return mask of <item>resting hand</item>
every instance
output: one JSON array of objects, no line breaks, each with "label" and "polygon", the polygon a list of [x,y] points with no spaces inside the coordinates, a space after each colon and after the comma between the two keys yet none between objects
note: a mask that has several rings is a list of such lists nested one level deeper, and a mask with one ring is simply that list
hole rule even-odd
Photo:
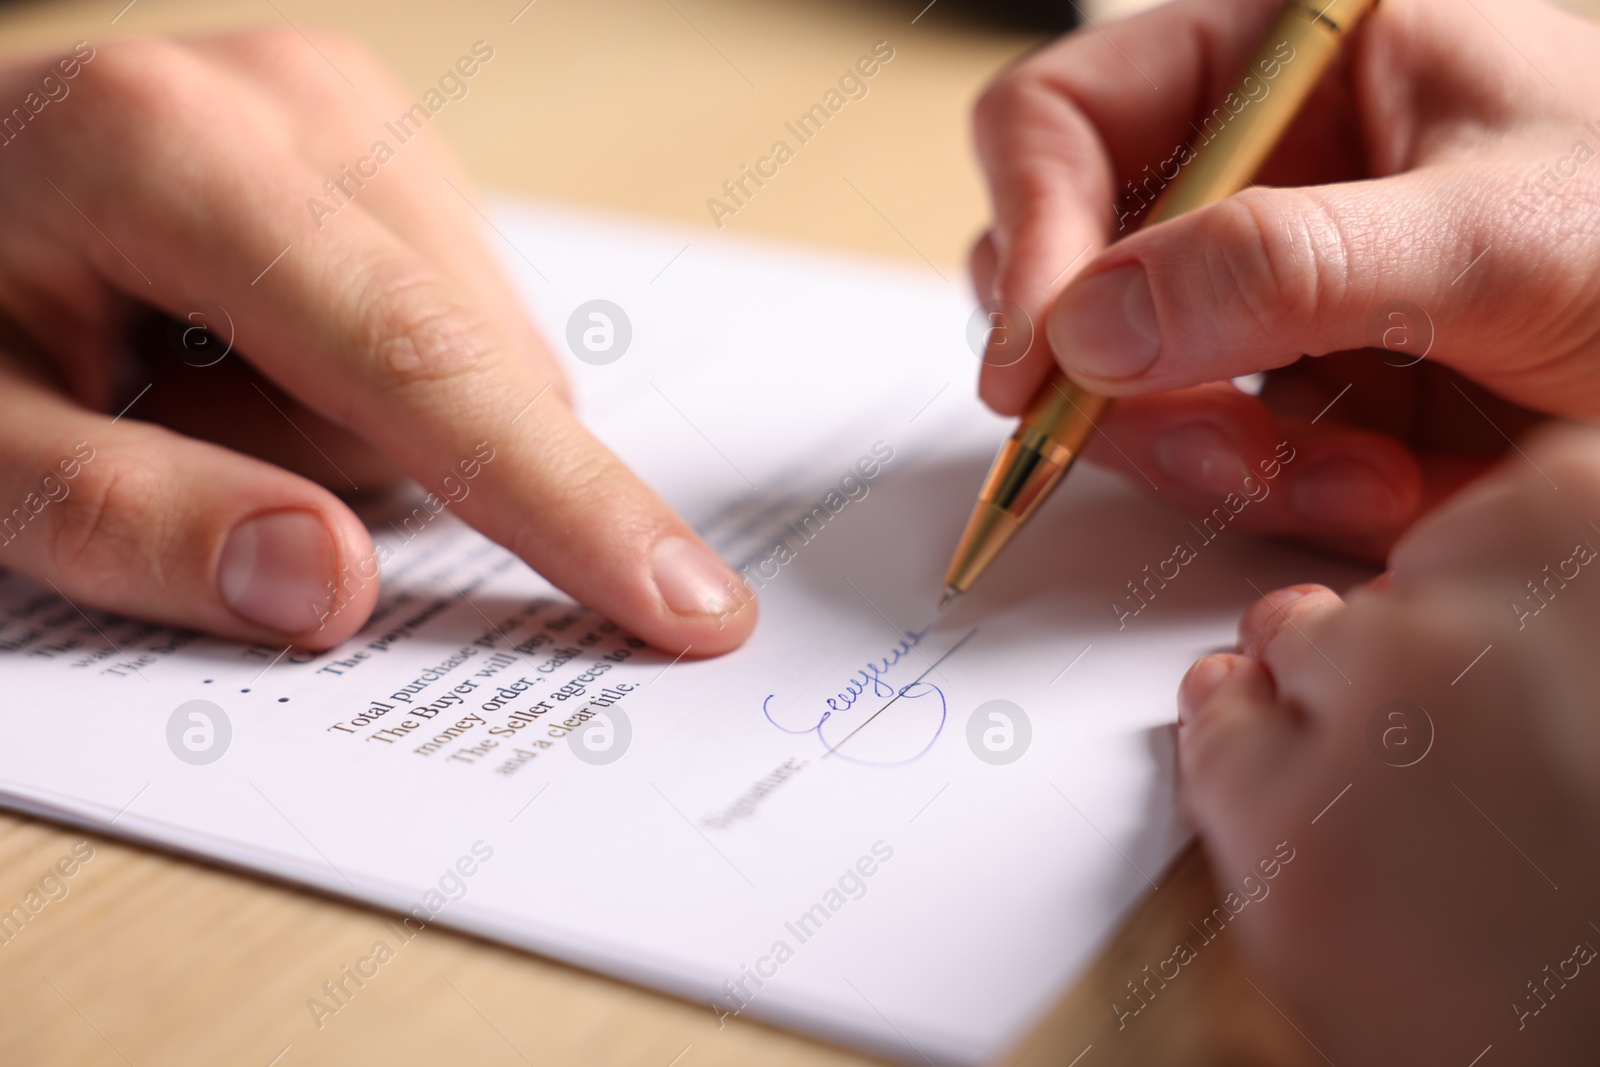
[{"label": "resting hand", "polygon": [[[1471,1063],[1490,1043],[1497,1063],[1587,1063],[1600,1032],[1600,931],[1589,903],[1600,888],[1599,663],[1593,651],[1600,610],[1600,431],[1569,431],[1542,440],[1423,519],[1395,546],[1392,572],[1344,601],[1323,587],[1303,586],[1271,593],[1242,619],[1238,652],[1207,657],[1191,668],[1180,693],[1179,764],[1182,798],[1208,849],[1219,884],[1258,899],[1237,909],[1246,971],[1334,1063]],[[1284,841],[1295,857],[1267,883],[1259,865]]]},{"label": "resting hand", "polygon": [[[355,633],[378,597],[373,542],[339,493],[379,489],[407,475],[578,599],[665,650],[710,654],[739,645],[755,618],[732,573],[675,514],[581,426],[570,410],[561,373],[481,240],[474,193],[416,108],[357,47],[278,30],[183,43],[144,41],[81,47],[75,56],[0,68],[0,101],[17,102],[0,144],[0,565],[50,583],[75,602],[239,639],[327,648]],[[237,352],[215,363],[199,332],[153,361],[130,360],[130,346],[151,324],[152,310],[233,336]],[[482,42],[440,81],[454,95],[494,57]]]}]

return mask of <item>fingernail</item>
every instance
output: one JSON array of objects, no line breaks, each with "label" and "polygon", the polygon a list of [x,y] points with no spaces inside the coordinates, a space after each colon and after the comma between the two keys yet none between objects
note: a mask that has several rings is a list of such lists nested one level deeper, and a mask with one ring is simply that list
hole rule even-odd
[{"label": "fingernail", "polygon": [[331,534],[320,517],[306,510],[285,510],[258,515],[239,524],[230,533],[222,551],[217,572],[218,587],[225,602],[242,617],[285,634],[298,634],[313,628],[325,618],[331,605],[335,547]]},{"label": "fingernail", "polygon": [[654,578],[664,602],[677,615],[722,615],[736,610],[743,603],[737,596],[737,578],[720,557],[702,544],[683,537],[674,536],[663,539],[656,547],[652,559]]},{"label": "fingernail", "polygon": [[1232,656],[1209,655],[1194,663],[1180,685],[1178,707],[1178,724],[1181,729],[1192,720],[1199,707],[1230,674],[1236,661]]},{"label": "fingernail", "polygon": [[1067,369],[1110,380],[1131,377],[1149,368],[1159,356],[1161,335],[1148,281],[1142,266],[1131,264],[1088,277],[1069,286],[1052,311],[1047,327],[1053,350]]},{"label": "fingernail", "polygon": [[1366,463],[1351,459],[1331,459],[1309,466],[1294,481],[1290,496],[1296,512],[1307,521],[1326,524],[1339,532],[1369,530],[1382,527],[1394,521],[1398,514],[1399,500],[1389,484],[1375,468]]},{"label": "fingernail", "polygon": [[1159,438],[1156,447],[1156,456],[1159,467],[1170,478],[1187,486],[1220,492],[1240,489],[1248,472],[1242,458],[1227,437],[1215,426],[1205,423],[1187,423],[1169,430]]}]

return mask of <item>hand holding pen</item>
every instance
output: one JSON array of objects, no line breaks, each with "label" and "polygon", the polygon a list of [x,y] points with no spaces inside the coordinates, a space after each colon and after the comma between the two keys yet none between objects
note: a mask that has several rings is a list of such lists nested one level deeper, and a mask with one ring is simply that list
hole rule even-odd
[{"label": "hand holding pen", "polygon": [[[1074,384],[1115,399],[1085,454],[1196,515],[1206,514],[1285,440],[1296,452],[1269,499],[1239,515],[1239,529],[1296,537],[1374,561],[1423,513],[1476,474],[1539,414],[1600,415],[1600,294],[1593,214],[1573,213],[1600,197],[1600,85],[1587,22],[1538,3],[1385,0],[1364,19],[1245,192],[1134,234],[1165,187],[1205,160],[1217,128],[1271,105],[1286,68],[1250,96],[1228,96],[1282,4],[1275,0],[1223,4],[1183,0],[1125,21],[1079,32],[1031,56],[997,80],[978,104],[976,134],[996,217],[971,257],[979,296],[1016,303],[1034,320],[1039,340],[1021,362],[983,367],[981,395],[1000,414],[1020,414],[1057,362]],[[1260,397],[1238,391],[1228,379],[1268,371]]]}]

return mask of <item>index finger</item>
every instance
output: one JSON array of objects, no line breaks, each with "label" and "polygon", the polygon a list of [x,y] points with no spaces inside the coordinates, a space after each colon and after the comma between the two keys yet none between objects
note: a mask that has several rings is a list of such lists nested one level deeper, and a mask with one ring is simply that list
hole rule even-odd
[{"label": "index finger", "polygon": [[[1056,296],[1107,244],[1133,229],[1142,210],[1174,176],[1160,171],[1159,163],[1195,137],[1194,123],[1206,105],[1224,93],[1281,5],[1279,0],[1247,0],[1222,6],[1210,0],[1181,0],[1149,12],[1102,27],[1091,24],[1033,55],[1002,75],[981,97],[974,115],[976,148],[988,182],[994,214],[993,239],[995,261],[991,291],[983,296],[1012,302],[1034,321],[1034,336],[1042,342],[1046,315]],[[1008,365],[985,363],[979,384],[982,398],[1000,414],[1017,414],[1033,396],[1054,365],[1047,344],[1037,342],[1024,358]]]},{"label": "index finger", "polygon": [[[660,648],[710,655],[739,645],[755,622],[750,592],[692,530],[550,395],[560,371],[537,344],[509,342],[452,282],[353,201],[331,218],[315,218],[305,207],[323,182],[271,128],[237,121],[251,111],[185,52],[119,59],[108,48],[93,70],[107,101],[97,143],[123,160],[128,174],[171,174],[174,155],[184,160],[179,182],[119,180],[100,169],[58,167],[62,191],[103,234],[85,233],[77,216],[62,216],[63,236],[80,244],[110,283],[175,313],[186,300],[209,299],[230,310],[239,348],[267,375],[315,410],[371,442],[452,505],[462,518],[524,559],[562,589]],[[160,139],[120,132],[151,128],[151,121],[119,121],[142,100],[161,115]],[[95,242],[139,251],[139,278]],[[470,494],[448,491],[467,469],[477,473]]]}]

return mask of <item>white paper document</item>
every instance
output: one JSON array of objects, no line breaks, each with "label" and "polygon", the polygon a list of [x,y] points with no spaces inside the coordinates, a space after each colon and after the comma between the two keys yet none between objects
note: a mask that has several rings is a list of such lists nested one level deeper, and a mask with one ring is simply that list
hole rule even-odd
[{"label": "white paper document", "polygon": [[[627,349],[611,363],[568,362],[587,422],[748,577],[763,615],[748,645],[719,659],[673,661],[569,602],[503,549],[415,498],[371,517],[388,557],[378,614],[354,640],[324,655],[238,646],[79,609],[15,576],[0,577],[0,665],[6,685],[0,804],[271,874],[393,910],[396,937],[439,923],[675,993],[715,1013],[761,1018],[912,1063],[975,1064],[1003,1052],[1066,988],[1188,836],[1174,809],[1175,686],[1195,657],[1232,643],[1237,616],[1260,591],[1303,579],[1345,583],[1356,573],[1183,515],[1089,467],[1078,468],[969,595],[936,616],[943,573],[992,454],[1011,428],[973,399],[978,363],[966,339],[973,302],[963,281],[913,269],[505,203],[495,214],[499,246],[553,346],[565,350],[572,314],[590,300],[609,300],[627,316]],[[578,345],[585,329],[619,330],[617,316],[577,319]],[[519,428],[484,426],[490,449]]]}]

